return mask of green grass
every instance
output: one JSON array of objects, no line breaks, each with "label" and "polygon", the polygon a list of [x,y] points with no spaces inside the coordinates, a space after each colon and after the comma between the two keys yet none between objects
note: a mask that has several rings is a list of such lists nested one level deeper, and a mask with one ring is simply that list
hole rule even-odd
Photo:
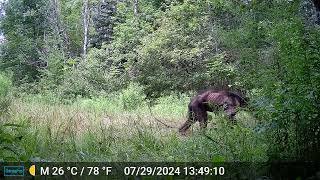
[{"label": "green grass", "polygon": [[182,136],[178,133],[177,128],[169,128],[159,123],[156,118],[172,126],[177,127],[185,121],[188,102],[190,98],[183,95],[178,96],[174,95],[161,98],[149,109],[146,102],[134,110],[125,110],[122,102],[113,95],[107,97],[88,99],[79,99],[72,103],[60,103],[47,97],[33,97],[14,99],[9,112],[10,116],[3,122],[19,124],[23,126],[22,132],[23,136],[19,142],[22,149],[16,158],[24,160],[47,161],[176,161],[180,162],[193,161],[267,161],[266,153],[267,147],[263,133],[257,133],[253,130],[256,123],[250,113],[241,111],[238,115],[239,124],[235,126],[230,125],[222,114],[215,115],[211,113],[209,125],[206,133],[211,139],[205,137],[199,129],[198,123],[194,125],[187,136]]}]

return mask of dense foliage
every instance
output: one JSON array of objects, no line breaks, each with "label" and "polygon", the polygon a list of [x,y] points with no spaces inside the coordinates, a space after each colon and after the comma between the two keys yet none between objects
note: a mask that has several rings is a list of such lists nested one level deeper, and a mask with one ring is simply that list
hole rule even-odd
[{"label": "dense foliage", "polygon": [[[320,123],[319,119],[320,85],[320,29],[314,16],[316,9],[313,3],[306,0],[294,1],[261,1],[209,0],[203,1],[183,0],[140,0],[138,4],[125,0],[89,1],[89,16],[84,16],[84,1],[76,0],[8,0],[4,5],[5,15],[1,20],[1,30],[7,40],[1,44],[0,70],[12,75],[13,83],[20,95],[24,93],[39,96],[53,97],[64,103],[73,102],[80,98],[95,98],[116,93],[125,111],[131,111],[150,103],[157,104],[159,98],[170,97],[175,93],[188,95],[205,88],[220,88],[245,92],[250,99],[250,106],[256,119],[261,123],[256,129],[267,129],[266,133],[269,146],[267,155],[270,160],[305,160],[320,159]],[[0,75],[0,108],[5,107],[3,97],[9,82]],[[82,20],[89,17],[89,33],[83,33]],[[86,36],[90,39],[88,44],[83,44]],[[83,46],[88,46],[88,52],[84,52]],[[151,135],[149,141],[155,141]],[[245,133],[240,129],[238,133]]]}]

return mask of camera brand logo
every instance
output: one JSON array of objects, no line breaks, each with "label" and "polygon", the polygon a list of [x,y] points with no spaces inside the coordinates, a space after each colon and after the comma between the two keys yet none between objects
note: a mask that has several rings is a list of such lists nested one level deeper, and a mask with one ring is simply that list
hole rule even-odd
[{"label": "camera brand logo", "polygon": [[4,176],[24,176],[24,166],[4,166]]}]

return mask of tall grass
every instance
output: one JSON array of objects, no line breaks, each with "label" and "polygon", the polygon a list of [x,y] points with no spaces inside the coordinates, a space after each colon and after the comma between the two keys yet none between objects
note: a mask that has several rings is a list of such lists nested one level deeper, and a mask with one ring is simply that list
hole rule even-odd
[{"label": "tall grass", "polygon": [[160,98],[151,108],[146,101],[134,109],[127,109],[123,105],[123,99],[115,94],[103,97],[90,99],[78,99],[72,103],[60,103],[53,98],[39,96],[15,99],[11,107],[11,115],[7,122],[26,125],[27,135],[23,136],[21,143],[25,150],[23,156],[35,161],[161,161],[218,161],[262,161],[266,161],[266,145],[263,134],[254,132],[255,121],[249,113],[241,112],[238,117],[239,121],[238,125],[232,127],[223,116],[211,114],[210,122],[205,137],[201,132],[197,124],[193,126],[188,136],[180,136],[176,128],[169,128],[160,123],[156,119],[160,120],[171,126],[177,127],[186,120],[186,114],[189,97],[182,95],[173,95]]},{"label": "tall grass", "polygon": [[12,85],[11,80],[6,76],[4,74],[0,74],[0,162],[5,160],[8,161],[14,161],[20,159],[22,160],[26,158],[24,155],[24,149],[20,145],[20,141],[24,134],[24,132],[22,128],[24,126],[18,124],[8,123],[7,120],[10,116],[9,114],[11,102],[12,102],[12,93],[11,95]]},{"label": "tall grass", "polygon": [[9,78],[2,74],[0,74],[0,116],[4,114],[8,109],[11,102],[11,99],[10,92],[12,84]]}]

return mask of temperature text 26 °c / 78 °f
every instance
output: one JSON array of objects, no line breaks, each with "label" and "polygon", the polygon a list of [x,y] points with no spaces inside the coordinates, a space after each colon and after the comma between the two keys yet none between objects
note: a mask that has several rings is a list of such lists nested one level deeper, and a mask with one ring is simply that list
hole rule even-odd
[{"label": "temperature text 26 \u00b0c / 78 \u00b0f", "polygon": [[43,176],[62,176],[66,175],[79,176],[96,176],[103,175],[107,176],[111,174],[112,168],[113,167],[105,167],[107,166],[97,167],[99,166],[83,167],[70,166],[66,167],[40,167],[40,175]]}]

